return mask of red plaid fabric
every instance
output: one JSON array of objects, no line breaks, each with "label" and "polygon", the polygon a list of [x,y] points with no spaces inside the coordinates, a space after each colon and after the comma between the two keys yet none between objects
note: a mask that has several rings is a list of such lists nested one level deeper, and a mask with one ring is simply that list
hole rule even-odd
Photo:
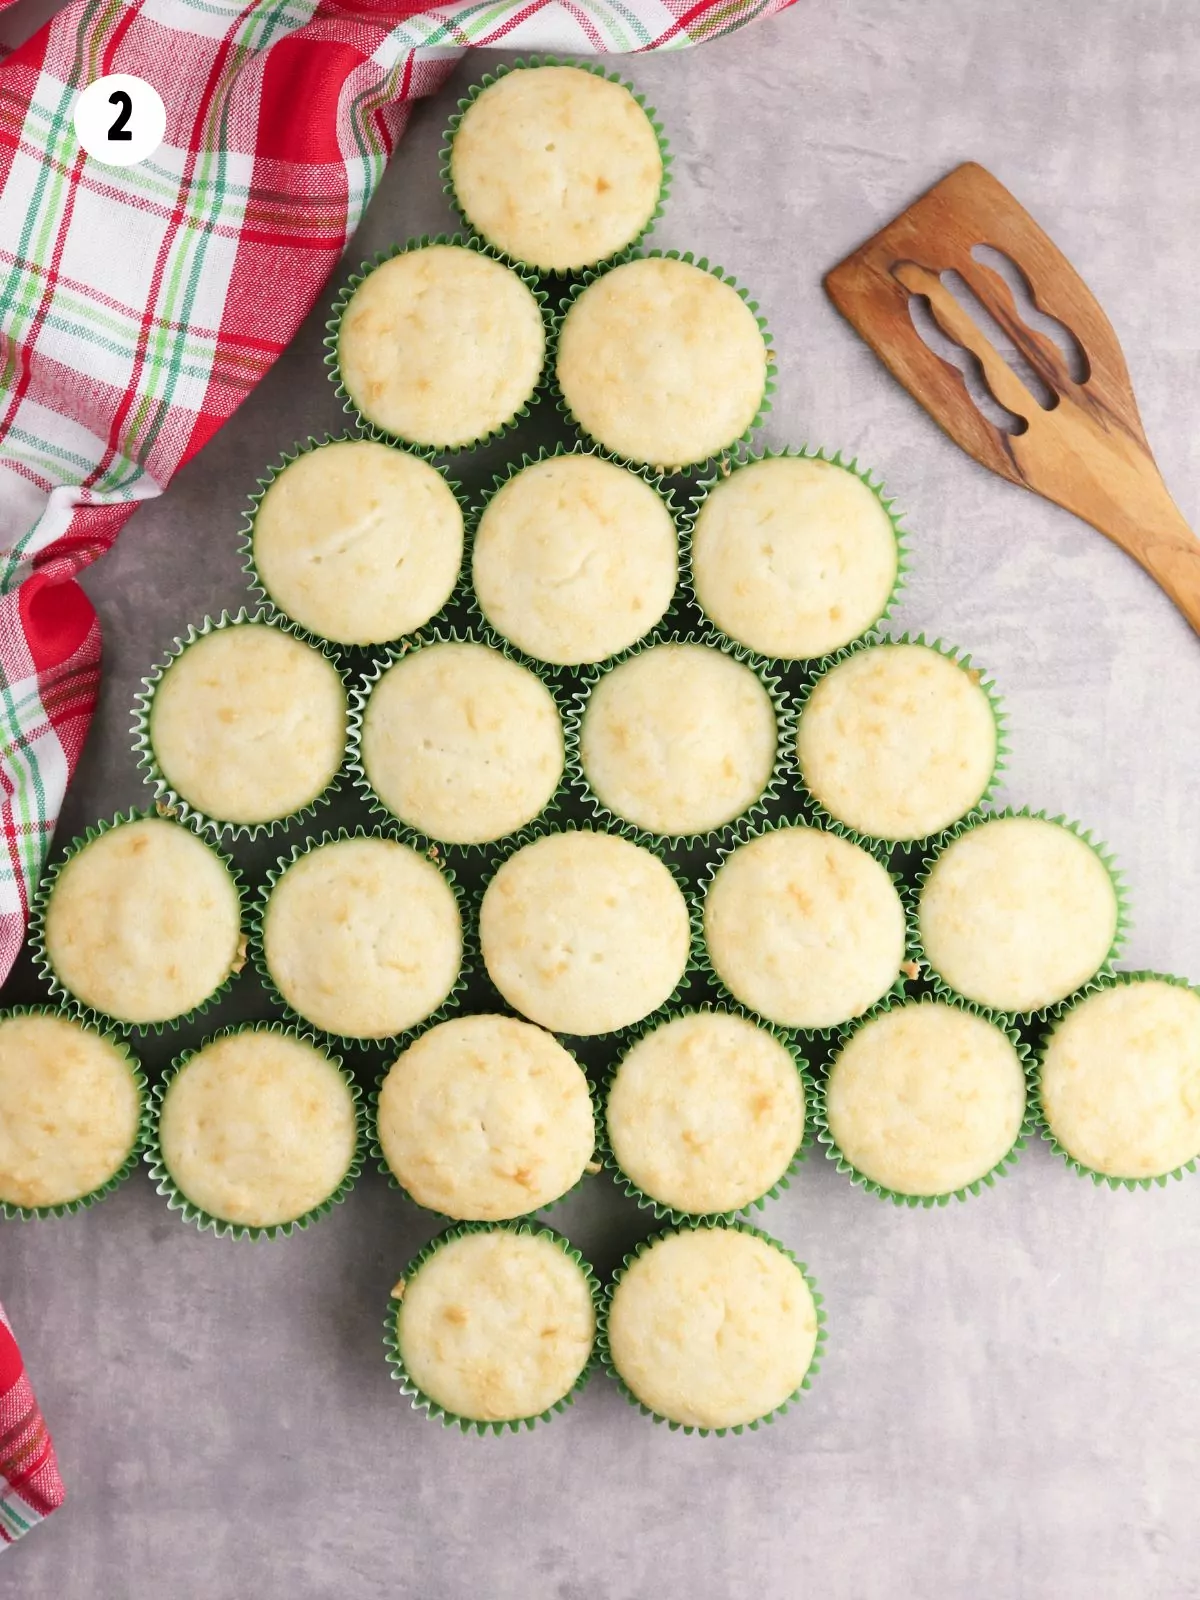
[{"label": "red plaid fabric", "polygon": [[27,1377],[20,1353],[0,1306],[0,1547],[12,1542],[62,1504],[65,1495],[53,1448]]}]

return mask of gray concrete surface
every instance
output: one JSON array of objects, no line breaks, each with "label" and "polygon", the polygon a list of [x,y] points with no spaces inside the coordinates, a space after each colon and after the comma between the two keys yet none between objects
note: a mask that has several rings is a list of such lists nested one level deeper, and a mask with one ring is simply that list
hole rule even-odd
[{"label": "gray concrete surface", "polygon": [[[813,1159],[763,1221],[809,1261],[828,1297],[831,1339],[826,1368],[804,1405],[776,1427],[740,1438],[696,1440],[650,1425],[598,1376],[573,1412],[529,1436],[481,1441],[443,1432],[406,1410],[386,1376],[378,1331],[388,1284],[433,1227],[371,1175],[332,1220],[286,1243],[235,1246],[183,1227],[142,1179],[79,1220],[0,1228],[0,1292],[23,1341],[70,1489],[69,1506],[0,1562],[0,1592],[17,1600],[364,1600],[377,1596],[503,1600],[792,1600],[975,1600],[1177,1600],[1199,1593],[1200,1179],[1149,1194],[1096,1192],[1037,1147],[985,1197],[930,1214],[893,1211]],[[629,71],[663,115],[677,158],[675,192],[655,242],[709,253],[754,286],[774,329],[782,377],[767,439],[847,446],[880,469],[906,509],[916,564],[898,623],[967,644],[998,677],[1013,718],[1009,796],[1082,817],[1113,845],[1132,882],[1136,925],[1129,960],[1199,976],[1200,644],[1140,571],[1085,526],[974,468],[893,383],[822,298],[820,273],[949,167],[973,156],[1011,185],[1083,271],[1123,338],[1151,440],[1184,512],[1200,526],[1200,301],[1197,297],[1200,11],[1186,0],[999,0],[987,6],[955,0],[803,0],[791,13],[709,50],[630,63]],[[315,315],[276,371],[162,500],[142,511],[87,581],[107,630],[103,701],[63,823],[64,836],[143,795],[127,749],[128,706],[145,667],[189,620],[243,598],[234,535],[256,472],[295,438],[340,422],[320,361],[321,315]],[[435,152],[454,91],[420,109],[353,254],[447,223]],[[599,1178],[561,1212],[561,1226],[607,1271],[649,1224]],[[247,1017],[263,1010],[247,974],[227,1010]],[[7,993],[25,998],[35,986],[22,968]],[[242,853],[253,872],[273,852]]]}]

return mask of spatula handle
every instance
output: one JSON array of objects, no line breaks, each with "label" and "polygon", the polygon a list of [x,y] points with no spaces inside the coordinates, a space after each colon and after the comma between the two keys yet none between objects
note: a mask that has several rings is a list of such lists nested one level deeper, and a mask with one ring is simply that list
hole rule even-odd
[{"label": "spatula handle", "polygon": [[1136,559],[1173,602],[1195,631],[1200,635],[1200,543],[1160,480],[1154,492],[1146,492],[1130,505],[1106,508],[1105,516],[1087,519]]}]

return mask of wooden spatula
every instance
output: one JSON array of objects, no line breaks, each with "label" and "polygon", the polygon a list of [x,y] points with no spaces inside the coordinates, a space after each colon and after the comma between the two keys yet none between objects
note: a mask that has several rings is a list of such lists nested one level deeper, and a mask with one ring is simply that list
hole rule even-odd
[{"label": "wooden spatula", "polygon": [[[828,274],[824,283],[835,305],[937,423],[979,463],[1077,514],[1133,556],[1164,590],[1196,631],[1200,633],[1200,544],[1171,498],[1145,438],[1122,350],[1108,319],[1082,279],[1039,226],[998,181],[978,164],[966,163],[950,174]],[[942,332],[977,358],[992,396],[1019,421],[1014,433],[990,421],[977,407],[958,368],[932,351],[915,328],[908,308],[910,297],[923,297]],[[1035,305],[1074,333],[1088,367],[1076,382],[1057,343],[1023,321],[1005,278],[973,256],[974,247],[986,245],[1006,254],[1024,274]],[[949,271],[958,273],[1051,392],[1051,407],[1045,409],[941,279]]]}]

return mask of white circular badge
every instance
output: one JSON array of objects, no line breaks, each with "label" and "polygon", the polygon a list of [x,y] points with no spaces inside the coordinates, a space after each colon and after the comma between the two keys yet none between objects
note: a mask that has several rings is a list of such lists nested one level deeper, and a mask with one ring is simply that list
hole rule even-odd
[{"label": "white circular badge", "polygon": [[166,128],[166,114],[163,100],[155,88],[145,80],[128,74],[113,74],[94,81],[80,94],[75,106],[74,123],[78,140],[88,154],[101,163],[116,167],[127,167],[146,160],[161,144]]}]

